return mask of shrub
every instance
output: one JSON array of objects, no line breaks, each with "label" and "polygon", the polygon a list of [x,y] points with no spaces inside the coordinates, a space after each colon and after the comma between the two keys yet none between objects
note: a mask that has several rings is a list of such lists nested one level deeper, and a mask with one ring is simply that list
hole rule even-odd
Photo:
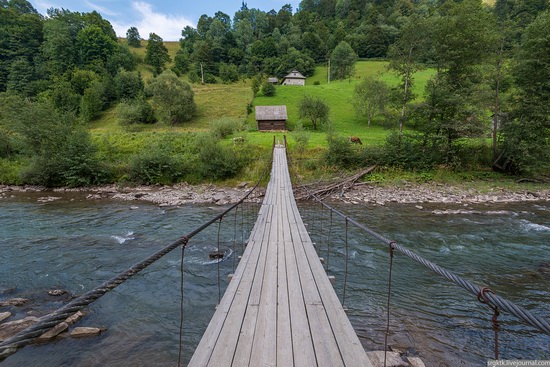
[{"label": "shrub", "polygon": [[240,172],[246,163],[246,152],[238,153],[235,148],[223,146],[221,145],[219,140],[211,137],[204,137],[197,141],[199,164],[199,170],[203,178],[215,180],[230,178],[234,176]]},{"label": "shrub", "polygon": [[242,122],[236,119],[228,118],[222,118],[217,120],[211,121],[209,124],[211,133],[216,137],[221,139],[226,137],[236,132],[243,130],[243,126]]},{"label": "shrub", "polygon": [[428,143],[422,134],[414,133],[404,134],[400,139],[398,132],[394,131],[387,138],[384,148],[383,160],[385,164],[410,170],[419,169],[431,169],[437,164],[443,162],[445,158],[445,154],[439,147],[440,145],[433,142]]},{"label": "shrub", "polygon": [[176,182],[186,174],[186,167],[185,160],[171,154],[170,150],[165,147],[161,147],[157,146],[135,155],[130,158],[128,170],[128,178],[133,182],[140,184],[170,184]]},{"label": "shrub", "polygon": [[155,112],[160,122],[171,124],[177,124],[192,119],[196,111],[196,106],[194,100],[194,93],[189,84],[181,80],[171,71],[164,71],[162,74],[152,80],[146,89],[147,94],[152,96],[152,103],[155,108]]},{"label": "shrub", "polygon": [[276,92],[276,89],[274,85],[270,83],[266,82],[262,85],[262,93],[266,96],[270,97],[275,96]]},{"label": "shrub", "polygon": [[325,160],[328,164],[339,167],[344,168],[351,168],[355,166],[359,163],[359,157],[358,152],[354,149],[352,145],[347,138],[339,136],[329,135],[327,139],[328,143],[328,149],[325,155]]},{"label": "shrub", "polygon": [[143,123],[147,124],[155,122],[154,112],[151,106],[143,96],[141,96],[135,99],[121,102],[117,107],[117,116],[119,123],[126,125],[130,124]]}]

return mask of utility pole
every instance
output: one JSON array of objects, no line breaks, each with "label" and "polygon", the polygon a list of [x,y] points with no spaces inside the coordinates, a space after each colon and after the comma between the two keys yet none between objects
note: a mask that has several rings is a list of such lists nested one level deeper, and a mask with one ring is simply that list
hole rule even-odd
[{"label": "utility pole", "polygon": [[330,72],[331,64],[330,66],[331,61],[329,56],[328,65],[328,69],[327,76],[328,84],[330,84]]},{"label": "utility pole", "polygon": [[201,79],[203,85],[204,83],[204,75],[203,68],[203,64],[202,62],[200,63],[201,69]]}]

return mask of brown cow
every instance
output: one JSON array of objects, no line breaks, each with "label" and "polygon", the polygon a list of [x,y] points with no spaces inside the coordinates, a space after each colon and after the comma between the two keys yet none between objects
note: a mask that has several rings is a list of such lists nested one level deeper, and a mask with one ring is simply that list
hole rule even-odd
[{"label": "brown cow", "polygon": [[355,136],[351,136],[349,137],[348,138],[348,139],[351,143],[358,144],[362,145],[362,143],[359,137]]}]

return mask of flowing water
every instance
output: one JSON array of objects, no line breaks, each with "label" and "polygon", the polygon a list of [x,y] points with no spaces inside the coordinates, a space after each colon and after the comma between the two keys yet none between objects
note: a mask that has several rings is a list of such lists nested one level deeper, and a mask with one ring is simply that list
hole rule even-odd
[{"label": "flowing water", "polygon": [[[37,194],[24,194],[17,197],[0,199],[0,300],[21,296],[30,300],[25,306],[8,308],[19,318],[29,314],[40,315],[60,307],[66,299],[49,296],[46,290],[63,289],[74,295],[81,294],[107,280],[221,212],[223,208],[200,205],[175,208],[160,208],[154,205],[109,201],[87,201],[75,194],[50,203],[37,203]],[[525,203],[476,207],[476,212],[444,215],[431,214],[432,209],[446,209],[450,206],[434,205],[420,210],[411,205],[366,206],[338,204],[341,210],[386,236],[475,283],[488,285],[498,294],[542,317],[550,318],[550,203]],[[5,366],[175,366],[178,358],[180,323],[180,252],[179,248],[89,306],[80,325],[108,328],[101,336],[82,339],[63,339],[47,344],[27,346],[0,363]],[[469,293],[397,253],[394,260],[390,321],[389,345],[421,357],[428,366],[483,366],[493,355],[492,311]],[[345,302],[351,320],[366,350],[382,350],[385,331],[389,257],[387,248],[350,225],[346,234],[345,222],[330,215],[314,204],[299,204],[303,217],[322,257],[328,261],[328,272],[337,278],[335,289],[343,300],[347,247],[348,269]],[[187,362],[214,312],[220,294],[227,285],[227,275],[232,273],[246,237],[253,224],[255,206],[250,205],[226,217],[219,228],[215,225],[192,240],[185,252],[184,266],[183,358]],[[501,359],[550,359],[550,337],[504,313],[498,318],[501,322],[500,345]],[[208,253],[217,247],[218,233],[226,259],[220,262],[208,259]],[[218,268],[222,285],[218,289]]]}]

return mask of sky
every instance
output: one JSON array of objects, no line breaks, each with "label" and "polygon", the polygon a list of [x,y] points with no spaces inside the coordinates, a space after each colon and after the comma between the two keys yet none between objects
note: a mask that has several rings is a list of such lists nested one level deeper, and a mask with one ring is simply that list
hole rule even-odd
[{"label": "sky", "polygon": [[[213,16],[217,11],[221,11],[233,17],[234,13],[239,10],[242,4],[242,0],[221,0],[217,1],[207,0],[179,0],[83,0],[79,1],[69,0],[28,0],[39,12],[45,15],[48,8],[62,8],[76,12],[87,12],[98,11],[105,19],[109,20],[118,36],[125,37],[127,30],[132,26],[137,27],[141,37],[145,39],[149,38],[149,33],[154,32],[166,41],[175,41],[181,39],[181,30],[186,26],[196,27],[197,22],[202,14]],[[272,9],[279,11],[284,4],[291,4],[294,12],[299,4],[298,0],[291,1],[285,0],[246,0],[248,8],[256,8],[267,12]]]}]

